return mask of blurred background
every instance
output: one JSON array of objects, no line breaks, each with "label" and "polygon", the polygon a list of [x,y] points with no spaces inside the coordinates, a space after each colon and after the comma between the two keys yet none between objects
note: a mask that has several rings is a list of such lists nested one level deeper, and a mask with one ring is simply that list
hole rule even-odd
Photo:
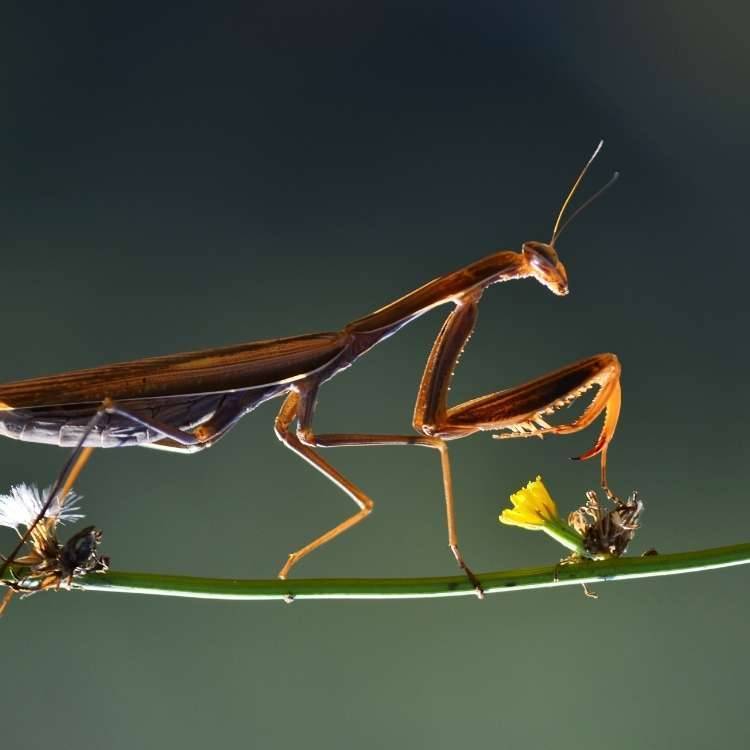
[{"label": "blurred background", "polygon": [[[262,2],[47,5],[6,2],[0,32],[0,250],[2,254],[2,381],[134,358],[338,328],[431,279],[499,249],[548,238],[561,201],[600,137],[606,142],[578,201],[621,170],[621,182],[566,230],[558,249],[570,276],[571,295],[561,300],[530,280],[492,287],[482,301],[479,324],[454,380],[453,403],[519,383],[596,352],[615,351],[623,363],[624,412],[610,454],[610,480],[622,495],[637,487],[646,505],[644,525],[630,551],[680,551],[750,540],[748,405],[747,177],[750,154],[748,4],[545,2],[388,3]],[[261,747],[497,747],[704,747],[715,739],[747,743],[747,568],[598,586],[599,601],[586,600],[578,587],[489,597],[405,602],[230,603],[104,594],[45,594],[14,604],[0,624],[5,744],[34,749],[85,737],[111,749],[249,744]],[[258,409],[213,449],[191,457],[135,449],[99,452],[77,485],[116,569],[251,578],[273,577],[289,553],[353,512],[349,499],[277,442],[272,432],[277,400]],[[377,510],[366,522],[305,560],[295,571],[299,577],[451,575],[437,459],[429,452],[395,447],[331,451],[326,457],[374,497]],[[598,480],[598,464],[568,461],[594,443],[595,428],[569,438],[497,442],[484,434],[452,444],[460,540],[468,562],[478,571],[555,563],[563,551],[545,537],[498,525],[496,517],[512,492],[540,472],[566,514]],[[323,388],[315,423],[320,431],[407,431],[424,361],[448,308],[417,321]],[[59,449],[5,440],[0,445],[1,484],[53,481],[67,454]]]}]

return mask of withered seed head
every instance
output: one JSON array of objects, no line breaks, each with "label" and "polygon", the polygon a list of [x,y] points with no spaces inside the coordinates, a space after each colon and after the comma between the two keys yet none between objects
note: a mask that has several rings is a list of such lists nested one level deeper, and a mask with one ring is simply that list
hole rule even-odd
[{"label": "withered seed head", "polygon": [[[67,520],[76,520],[82,516],[73,512],[78,509],[71,506],[77,498],[72,492],[62,501],[53,503],[48,512],[33,528],[28,538],[25,552],[18,555],[10,562],[23,569],[14,574],[17,578],[3,581],[9,590],[0,604],[0,615],[15,593],[26,595],[49,589],[70,589],[73,579],[94,572],[105,572],[109,565],[109,558],[96,554],[102,535],[101,531],[92,526],[82,529],[62,545],[57,539],[57,526]],[[13,527],[20,536],[22,527],[30,528],[36,515],[42,508],[49,491],[42,493],[32,486],[20,485],[13,488],[10,495],[0,495],[0,524]]]},{"label": "withered seed head", "polygon": [[68,540],[62,547],[59,554],[60,572],[63,577],[71,578],[84,575],[91,572],[105,572],[109,566],[109,558],[105,556],[97,556],[97,549],[102,537],[102,532],[93,526],[89,526],[80,531]]},{"label": "withered seed head", "polygon": [[51,536],[46,536],[44,546],[33,544],[30,553],[16,557],[15,563],[26,568],[22,577],[12,581],[4,581],[5,585],[14,592],[27,595],[49,589],[70,589],[73,579],[94,572],[106,572],[109,566],[109,557],[97,555],[97,547],[101,540],[102,532],[91,525],[80,531],[62,545],[57,542],[53,528]]},{"label": "withered seed head", "polygon": [[643,503],[639,500],[636,490],[625,502],[613,495],[609,498],[614,507],[608,511],[603,508],[595,491],[586,492],[587,503],[569,515],[568,522],[584,539],[583,545],[588,556],[595,559],[609,557],[618,557],[624,554],[639,525],[640,514],[643,510]]}]

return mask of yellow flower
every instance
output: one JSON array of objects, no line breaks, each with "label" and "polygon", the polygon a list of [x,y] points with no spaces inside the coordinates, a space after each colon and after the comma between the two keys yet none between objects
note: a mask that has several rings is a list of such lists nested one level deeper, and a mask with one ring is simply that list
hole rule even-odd
[{"label": "yellow flower", "polygon": [[514,508],[504,510],[499,517],[500,522],[508,525],[512,525],[531,530],[539,530],[543,531],[558,542],[578,555],[584,554],[583,536],[560,519],[558,513],[556,505],[543,483],[539,475],[536,479],[509,497]]},{"label": "yellow flower", "polygon": [[556,506],[539,476],[535,480],[530,482],[511,496],[510,501],[514,507],[503,511],[499,517],[500,522],[509,525],[513,525],[532,530],[542,530],[546,522],[560,522]]}]

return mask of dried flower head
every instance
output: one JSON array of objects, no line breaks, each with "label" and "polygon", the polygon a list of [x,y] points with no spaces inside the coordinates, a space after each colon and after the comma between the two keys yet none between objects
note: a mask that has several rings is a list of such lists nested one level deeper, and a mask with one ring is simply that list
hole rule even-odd
[{"label": "dried flower head", "polygon": [[614,507],[607,511],[602,506],[595,491],[586,492],[587,502],[568,516],[568,524],[583,537],[583,545],[586,556],[596,559],[611,557],[619,557],[625,553],[640,524],[640,516],[643,510],[643,504],[635,490],[625,502],[613,495],[608,496]]},{"label": "dried flower head", "polygon": [[33,485],[20,484],[12,487],[9,494],[0,495],[0,524],[14,529],[21,539],[27,532],[26,549],[9,561],[16,568],[21,567],[20,575],[12,572],[16,577],[2,581],[9,588],[0,606],[0,615],[15,593],[29,594],[48,589],[70,589],[73,579],[91,572],[103,572],[108,569],[109,559],[97,555],[97,547],[101,539],[101,532],[92,526],[87,527],[76,534],[62,545],[57,539],[57,524],[80,520],[84,517],[75,504],[81,498],[71,490],[63,499],[56,497],[45,507],[50,497],[51,487],[41,491]]}]

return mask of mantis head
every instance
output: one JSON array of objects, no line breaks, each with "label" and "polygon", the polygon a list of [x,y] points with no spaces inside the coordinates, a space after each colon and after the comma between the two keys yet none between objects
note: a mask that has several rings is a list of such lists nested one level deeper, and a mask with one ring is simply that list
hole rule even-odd
[{"label": "mantis head", "polygon": [[537,281],[545,286],[558,296],[568,295],[568,283],[567,274],[564,266],[560,261],[553,245],[546,243],[534,241],[529,241],[522,244],[522,252],[530,270]]},{"label": "mantis head", "polygon": [[561,225],[561,220],[572,197],[591,164],[601,149],[604,141],[600,141],[594,152],[577,178],[563,203],[557,217],[549,243],[534,241],[525,242],[522,246],[523,257],[532,275],[542,284],[559,296],[565,296],[568,292],[568,285],[567,274],[564,266],[560,261],[555,248],[555,243],[563,231],[575,216],[613,184],[620,175],[616,172],[607,184],[586,201],[570,215],[568,219]]}]

